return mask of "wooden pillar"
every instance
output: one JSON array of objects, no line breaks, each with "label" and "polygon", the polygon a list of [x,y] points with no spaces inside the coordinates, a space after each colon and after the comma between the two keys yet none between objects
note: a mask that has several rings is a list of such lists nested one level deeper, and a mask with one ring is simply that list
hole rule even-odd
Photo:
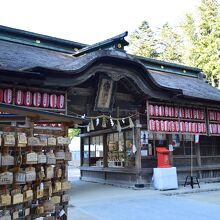
[{"label": "wooden pillar", "polygon": [[[169,144],[172,144],[172,135],[171,134],[167,134],[166,137],[167,141],[167,145],[169,148]],[[169,153],[170,157],[170,162],[172,167],[174,163],[173,158],[173,153],[171,150]]]},{"label": "wooden pillar", "polygon": [[[201,167],[202,163],[201,165],[201,159],[200,148],[200,144],[198,143],[199,144],[195,144],[195,150],[197,161],[198,166]],[[202,178],[202,174],[200,169],[199,172],[199,178]]]},{"label": "wooden pillar", "polygon": [[140,119],[138,115],[135,122],[134,135],[134,142],[136,149],[135,165],[137,170],[137,180],[136,178],[137,184],[135,185],[140,186],[138,185],[142,184],[141,175],[141,167],[142,169],[141,164],[141,131],[140,127],[141,127],[140,123]]},{"label": "wooden pillar", "polygon": [[80,166],[83,166],[84,154],[84,142],[83,138],[80,138]]},{"label": "wooden pillar", "polygon": [[108,151],[107,147],[108,149],[107,142],[107,134],[103,134],[103,167],[108,167],[108,158],[107,160],[108,155]]}]

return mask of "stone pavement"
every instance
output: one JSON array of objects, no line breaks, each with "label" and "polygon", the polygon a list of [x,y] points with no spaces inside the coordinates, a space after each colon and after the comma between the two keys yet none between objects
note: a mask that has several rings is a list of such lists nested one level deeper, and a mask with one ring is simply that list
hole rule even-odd
[{"label": "stone pavement", "polygon": [[201,188],[191,189],[189,185],[185,188],[181,187],[177,190],[158,191],[151,188],[139,190],[133,190],[135,189],[117,187],[95,183],[91,183],[78,180],[77,171],[69,177],[74,184],[70,193],[71,198],[68,216],[68,220],[139,220],[159,220],[163,219],[176,220],[192,220],[219,220],[220,216],[219,212],[220,206],[220,183],[205,184],[201,184]]}]

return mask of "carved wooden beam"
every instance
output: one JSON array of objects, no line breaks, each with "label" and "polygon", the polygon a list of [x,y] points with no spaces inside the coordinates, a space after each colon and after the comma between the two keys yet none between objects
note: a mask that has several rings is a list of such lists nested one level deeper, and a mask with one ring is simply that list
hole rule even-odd
[{"label": "carved wooden beam", "polygon": [[[70,100],[71,98],[71,96],[78,96],[89,97],[94,96],[96,95],[96,91],[94,89],[88,88],[82,88],[75,87],[71,88],[68,92],[68,96]],[[134,96],[133,96],[129,94],[124,93],[116,92],[115,99],[118,100],[132,102],[136,101],[135,100]]]}]

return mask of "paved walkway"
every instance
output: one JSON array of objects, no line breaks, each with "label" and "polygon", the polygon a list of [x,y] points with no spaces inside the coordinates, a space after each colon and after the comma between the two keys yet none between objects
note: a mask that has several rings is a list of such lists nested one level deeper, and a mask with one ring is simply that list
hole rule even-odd
[{"label": "paved walkway", "polygon": [[200,189],[197,188],[192,190],[189,186],[185,188],[181,187],[177,190],[160,191],[152,189],[136,190],[125,188],[121,188],[108,185],[79,181],[77,175],[77,171],[69,177],[73,182],[73,187],[71,191],[71,198],[68,219],[73,220],[147,220],[145,219],[154,220],[168,219],[171,220],[209,220],[220,220],[220,183],[210,184],[202,184]]}]

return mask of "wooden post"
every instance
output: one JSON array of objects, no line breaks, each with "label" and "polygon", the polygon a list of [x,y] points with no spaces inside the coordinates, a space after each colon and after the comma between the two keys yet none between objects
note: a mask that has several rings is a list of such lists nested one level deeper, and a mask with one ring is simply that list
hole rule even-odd
[{"label": "wooden post", "polygon": [[141,139],[140,118],[141,117],[137,116],[135,124],[134,133],[134,142],[136,149],[135,165],[137,170],[137,184],[134,185],[137,187],[143,187],[143,185],[141,179],[141,167],[142,169],[141,164]]},{"label": "wooden post", "polygon": [[[171,134],[167,134],[166,137],[166,138],[168,141],[167,142],[169,143],[167,143],[169,147],[169,144],[172,144],[172,135]],[[174,161],[173,160],[173,152],[171,151],[169,151],[170,159],[171,166],[173,166]]]},{"label": "wooden post", "polygon": [[83,166],[84,160],[83,162],[84,158],[84,142],[83,138],[80,138],[80,166]]},{"label": "wooden post", "polygon": [[107,159],[108,155],[108,151],[107,147],[108,149],[107,142],[107,134],[103,134],[103,167],[108,167],[108,157]]},{"label": "wooden post", "polygon": [[[200,148],[200,144],[198,143],[199,144],[195,144],[195,151],[197,159],[197,163],[200,168],[202,164],[201,163],[201,159]],[[202,178],[202,174],[200,169],[199,171],[199,176],[200,180]]]}]

